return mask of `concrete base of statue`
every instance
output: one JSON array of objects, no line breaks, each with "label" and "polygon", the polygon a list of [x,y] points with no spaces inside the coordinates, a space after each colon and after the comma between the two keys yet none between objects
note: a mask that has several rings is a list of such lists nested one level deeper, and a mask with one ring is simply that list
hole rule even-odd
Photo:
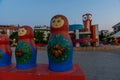
[{"label": "concrete base of statue", "polygon": [[15,64],[12,64],[12,65],[4,67],[0,67],[0,80],[86,80],[85,77],[85,76],[82,70],[78,64],[73,64],[73,69],[69,71],[65,72],[55,72],[48,70],[48,64],[37,64],[37,66],[33,68],[25,70],[20,70],[16,69]]}]

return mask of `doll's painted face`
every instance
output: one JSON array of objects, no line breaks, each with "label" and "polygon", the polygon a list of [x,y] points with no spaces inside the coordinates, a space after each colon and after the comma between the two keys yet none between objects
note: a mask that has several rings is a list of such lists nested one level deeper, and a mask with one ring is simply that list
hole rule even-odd
[{"label": "doll's painted face", "polygon": [[19,28],[18,32],[18,36],[22,36],[26,35],[27,31],[25,28]]},{"label": "doll's painted face", "polygon": [[63,26],[64,24],[64,20],[60,17],[55,17],[57,18],[53,18],[51,22],[52,27],[55,28],[59,28]]}]

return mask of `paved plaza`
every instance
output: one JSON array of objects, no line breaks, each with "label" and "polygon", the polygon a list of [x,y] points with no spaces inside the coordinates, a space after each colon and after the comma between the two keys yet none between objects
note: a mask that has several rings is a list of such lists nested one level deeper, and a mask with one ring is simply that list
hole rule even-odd
[{"label": "paved plaza", "polygon": [[[113,49],[115,50],[103,51],[74,51],[73,58],[73,64],[79,64],[83,70],[84,74],[85,73],[87,80],[120,80],[120,49]],[[38,49],[37,63],[44,63],[48,64],[48,62],[47,51],[45,50]],[[14,49],[15,48],[12,48],[13,52],[13,56],[12,61],[15,62]]]}]

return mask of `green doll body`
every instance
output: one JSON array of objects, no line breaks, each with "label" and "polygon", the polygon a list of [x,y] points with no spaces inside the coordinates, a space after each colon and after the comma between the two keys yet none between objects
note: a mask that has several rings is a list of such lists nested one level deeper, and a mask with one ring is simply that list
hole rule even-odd
[{"label": "green doll body", "polygon": [[73,47],[68,31],[69,31],[68,26],[68,21],[66,17],[62,15],[58,15],[54,16],[51,20],[51,24],[50,28],[51,36],[48,43],[48,53],[49,65],[49,69],[56,72],[62,72],[67,71],[72,69],[72,59],[73,51]]},{"label": "green doll body", "polygon": [[68,58],[70,54],[70,45],[68,40],[64,35],[60,34],[55,34],[57,35],[53,35],[50,39],[48,43],[49,44],[48,47],[48,55],[51,60],[56,63],[60,63],[66,61]]},{"label": "green doll body", "polygon": [[18,44],[17,44],[15,52],[16,60],[16,68],[19,69],[27,69],[32,68],[36,66],[36,60],[37,52],[35,44],[33,38],[34,38],[33,34],[34,36],[32,28],[28,26],[24,26],[20,28],[18,32],[18,37],[19,41],[18,39]]}]

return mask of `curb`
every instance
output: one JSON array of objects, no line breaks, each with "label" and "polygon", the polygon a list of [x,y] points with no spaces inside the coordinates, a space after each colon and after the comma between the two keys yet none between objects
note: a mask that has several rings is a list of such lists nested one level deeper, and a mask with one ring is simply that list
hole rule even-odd
[{"label": "curb", "polygon": [[[104,51],[107,50],[111,50],[120,48],[120,46],[105,46],[101,47],[74,47],[74,51],[102,51],[100,50]],[[47,50],[47,47],[38,47],[38,49],[43,50]]]},{"label": "curb", "polygon": [[74,48],[75,51],[102,51],[100,50],[104,51],[107,50],[111,50],[120,48],[120,46],[104,46],[102,47],[84,47]]}]

